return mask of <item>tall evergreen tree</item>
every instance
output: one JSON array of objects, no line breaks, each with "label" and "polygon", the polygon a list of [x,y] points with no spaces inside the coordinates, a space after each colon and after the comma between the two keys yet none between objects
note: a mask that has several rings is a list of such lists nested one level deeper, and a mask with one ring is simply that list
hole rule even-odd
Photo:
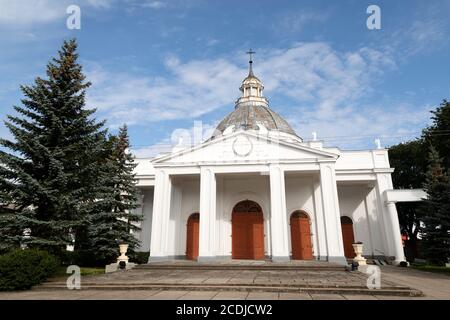
[{"label": "tall evergreen tree", "polygon": [[447,262],[450,255],[450,178],[449,173],[444,171],[442,167],[442,160],[439,156],[439,154],[432,146],[429,156],[429,165],[424,189],[428,194],[428,198],[424,200],[421,206],[423,226],[423,239],[425,255],[427,259],[430,263],[441,265]]},{"label": "tall evergreen tree", "polygon": [[120,128],[117,136],[111,136],[109,140],[110,153],[106,160],[104,165],[108,174],[104,176],[103,187],[103,197],[97,203],[97,207],[92,214],[88,232],[90,245],[89,250],[93,259],[95,264],[102,264],[114,261],[118,255],[118,243],[123,242],[129,244],[129,253],[131,254],[139,247],[139,242],[135,235],[136,232],[140,230],[138,224],[142,219],[141,214],[136,213],[135,210],[139,205],[139,193],[136,187],[136,180],[133,171],[136,166],[134,162],[134,157],[129,152],[130,144],[126,125]]},{"label": "tall evergreen tree", "polygon": [[[13,106],[18,115],[9,115],[6,124],[15,139],[0,139],[0,145],[4,147],[5,151],[0,150],[0,228],[1,240],[5,247],[14,247],[24,243],[30,247],[39,247],[58,253],[65,249],[66,244],[70,243],[74,234],[80,233],[94,202],[98,197],[99,176],[103,170],[97,161],[105,145],[105,133],[102,122],[98,122],[92,117],[95,110],[85,108],[85,91],[91,84],[85,81],[81,65],[77,63],[77,44],[75,40],[64,42],[56,57],[47,64],[46,78],[36,78],[33,85],[20,87],[25,97],[21,101],[23,106]],[[27,235],[23,236],[26,229]]]},{"label": "tall evergreen tree", "polygon": [[425,142],[425,145],[427,149],[432,146],[437,150],[442,158],[442,165],[446,170],[450,170],[450,102],[444,99],[440,105],[436,110],[431,111],[432,115],[432,124],[423,130],[422,136]]},{"label": "tall evergreen tree", "polygon": [[[422,188],[426,180],[426,174],[429,163],[429,159],[427,156],[428,150],[432,145],[442,157],[442,165],[444,170],[450,170],[450,103],[444,99],[438,108],[432,111],[431,125],[423,129],[421,138],[403,143],[395,145],[389,148],[389,157],[391,165],[395,170],[392,176],[394,187],[401,189]],[[416,247],[417,238],[421,231],[420,227],[422,219],[423,210],[420,210],[418,203],[410,202],[397,203],[397,208],[402,232],[406,232],[410,238],[407,244],[407,255],[411,258],[417,254]]]},{"label": "tall evergreen tree", "polygon": [[[389,158],[391,166],[395,168],[392,177],[395,188],[402,189],[407,189],[422,188],[425,178],[425,174],[427,166],[427,158],[424,149],[424,144],[423,139],[417,139],[389,147]],[[420,228],[420,213],[416,211],[417,203],[406,202],[396,204],[399,215],[399,220],[402,233],[407,233],[411,243],[414,247]]]}]

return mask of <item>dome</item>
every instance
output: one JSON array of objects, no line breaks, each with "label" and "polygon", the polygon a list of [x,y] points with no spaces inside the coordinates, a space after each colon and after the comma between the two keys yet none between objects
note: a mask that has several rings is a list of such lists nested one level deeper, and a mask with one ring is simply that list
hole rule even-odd
[{"label": "dome", "polygon": [[[249,75],[243,80],[239,89],[243,94],[238,98],[235,105],[235,110],[226,116],[218,125],[211,138],[214,138],[227,133],[238,130],[262,130],[258,132],[274,131],[278,133],[283,133],[288,135],[295,140],[302,140],[296,134],[289,124],[278,114],[269,108],[269,102],[262,94],[264,87],[262,83],[253,73],[252,61],[250,58],[249,65]],[[250,50],[250,53],[255,53]]]},{"label": "dome", "polygon": [[245,104],[245,105],[236,107],[236,109],[225,117],[219,124],[214,132],[213,137],[221,135],[230,126],[235,125],[234,130],[242,129],[245,130],[259,130],[258,124],[263,125],[268,131],[274,130],[296,136],[295,132],[286,121],[278,114],[266,106]]},{"label": "dome", "polygon": [[241,88],[241,92],[245,86],[248,86],[252,85],[256,87],[256,86],[260,86],[263,88],[261,81],[255,76],[252,74],[248,76],[243,80]]}]

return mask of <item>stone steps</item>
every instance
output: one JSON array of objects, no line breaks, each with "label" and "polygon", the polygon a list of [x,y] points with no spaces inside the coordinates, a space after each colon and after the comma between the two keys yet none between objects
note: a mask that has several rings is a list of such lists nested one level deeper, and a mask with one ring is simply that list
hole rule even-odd
[{"label": "stone steps", "polygon": [[[341,265],[318,261],[305,261],[282,263],[248,261],[239,261],[214,263],[201,263],[189,261],[176,261],[174,262],[153,262],[137,266],[131,270],[124,272],[116,272],[100,275],[84,277],[81,282],[81,290],[114,290],[183,291],[211,291],[274,292],[324,294],[342,294],[400,296],[423,296],[420,291],[383,280],[381,289],[368,289],[366,285],[367,275],[359,272],[349,272]],[[66,278],[55,278],[35,288],[35,290],[68,290],[66,286]]]},{"label": "stone steps", "polygon": [[[300,287],[305,288],[338,288],[353,289],[366,288],[360,285],[338,285],[314,284],[307,285],[303,284],[287,283],[276,282],[268,283],[260,283],[238,282],[228,283],[224,284],[212,283],[186,282],[118,282],[93,282],[83,281],[82,286],[97,286],[102,287],[121,286],[126,288],[130,287],[143,286],[173,285],[192,286],[205,287],[212,286],[216,287],[221,286],[237,287],[242,286],[272,287],[289,287],[296,288]],[[43,288],[49,287],[65,287],[66,283],[63,281],[50,281],[39,285]],[[410,290],[411,288],[407,287],[390,285],[384,285],[382,289],[397,290]]]},{"label": "stone steps", "polygon": [[[86,283],[82,282],[81,286],[82,290],[166,290],[189,291],[228,291],[261,292],[283,292],[300,293],[298,292],[317,294],[353,294],[376,295],[399,296],[422,296],[421,292],[412,288],[402,287],[383,287],[380,289],[368,289],[367,287],[355,286],[342,286],[338,287],[316,286],[298,286],[291,284],[209,284],[187,283],[128,283],[124,284],[110,283]],[[67,290],[65,283],[54,283],[48,282],[37,287],[37,290]]]},{"label": "stone steps", "polygon": [[266,265],[268,264],[260,265],[249,265],[227,264],[202,264],[181,264],[180,265],[174,264],[143,264],[139,265],[134,268],[136,270],[234,270],[238,271],[247,270],[251,271],[255,270],[264,271],[283,271],[290,270],[294,271],[296,270],[303,271],[301,270],[310,271],[345,271],[345,266],[339,265],[323,264],[325,265]]}]

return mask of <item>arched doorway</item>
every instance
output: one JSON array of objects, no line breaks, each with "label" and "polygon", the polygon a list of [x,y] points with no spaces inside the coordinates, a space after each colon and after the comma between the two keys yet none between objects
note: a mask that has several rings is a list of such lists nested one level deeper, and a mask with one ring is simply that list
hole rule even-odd
[{"label": "arched doorway", "polygon": [[232,215],[232,259],[264,259],[264,221],[262,209],[257,203],[249,200],[239,202],[234,208]]},{"label": "arched doorway", "polygon": [[312,245],[311,238],[310,224],[310,220],[308,216],[305,212],[301,211],[296,211],[291,214],[290,221],[291,236],[292,256],[292,260],[309,260],[313,259]]},{"label": "arched doorway", "polygon": [[343,241],[344,250],[344,254],[346,258],[353,258],[355,257],[355,253],[352,245],[355,241],[354,239],[353,222],[350,217],[345,216],[343,216],[339,219],[341,219],[341,225]]},{"label": "arched doorway", "polygon": [[186,253],[186,258],[190,260],[195,260],[198,258],[199,252],[199,218],[200,218],[198,213],[193,213],[188,219],[187,226],[187,230]]}]

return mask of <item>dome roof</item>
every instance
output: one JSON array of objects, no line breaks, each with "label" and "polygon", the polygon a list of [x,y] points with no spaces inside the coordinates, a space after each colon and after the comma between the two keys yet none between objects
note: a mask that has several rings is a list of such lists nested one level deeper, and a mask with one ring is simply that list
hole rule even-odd
[{"label": "dome roof", "polygon": [[242,88],[249,85],[260,86],[262,86],[262,82],[255,76],[252,74],[250,75],[249,75],[243,80],[242,84]]},{"label": "dome roof", "polygon": [[[269,102],[262,94],[264,87],[261,81],[253,74],[252,61],[250,58],[249,65],[249,75],[243,80],[239,89],[242,93],[241,97],[236,101],[235,110],[229,114],[219,123],[211,138],[226,134],[230,131],[243,130],[257,130],[274,131],[288,134],[293,136],[294,140],[300,139],[288,123],[278,114],[269,108]],[[251,49],[248,53],[254,53]],[[261,125],[265,128],[260,128]]]},{"label": "dome roof", "polygon": [[274,130],[290,134],[297,136],[295,132],[286,121],[279,115],[268,107],[260,105],[250,105],[246,104],[246,105],[239,106],[222,120],[217,127],[213,135],[215,137],[223,133],[230,126],[235,125],[234,130],[242,129],[247,130],[259,130],[258,124],[263,125],[268,130]]}]

